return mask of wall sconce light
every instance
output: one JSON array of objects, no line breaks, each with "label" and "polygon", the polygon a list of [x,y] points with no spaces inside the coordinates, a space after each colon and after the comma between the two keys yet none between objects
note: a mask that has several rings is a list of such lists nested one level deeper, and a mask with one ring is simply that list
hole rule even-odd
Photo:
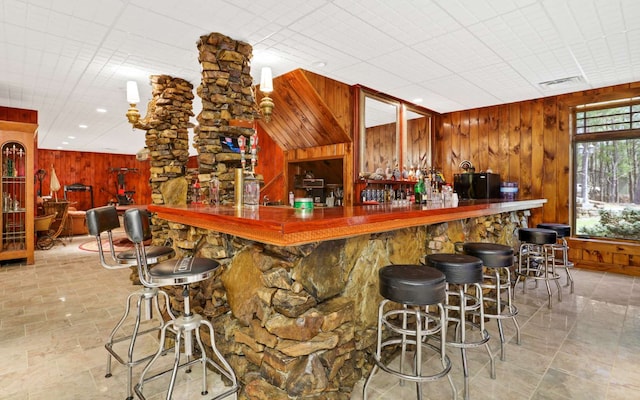
[{"label": "wall sconce light", "polygon": [[126,114],[129,123],[135,128],[138,123],[140,118],[140,114],[136,107],[136,105],[140,100],[137,84],[135,81],[127,81],[127,102],[131,105]]},{"label": "wall sconce light", "polygon": [[273,111],[274,105],[273,100],[269,97],[269,93],[273,92],[273,86],[272,71],[270,67],[263,67],[261,71],[260,90],[264,95],[260,102],[260,108],[265,122],[269,122]]}]

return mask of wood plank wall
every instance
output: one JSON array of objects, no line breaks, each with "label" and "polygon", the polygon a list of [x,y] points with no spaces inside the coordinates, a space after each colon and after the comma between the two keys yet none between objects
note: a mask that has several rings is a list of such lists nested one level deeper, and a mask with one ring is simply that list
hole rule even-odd
[{"label": "wood plank wall", "polygon": [[[128,155],[39,149],[35,170],[42,168],[48,172],[43,182],[43,195],[49,195],[49,188],[51,173],[51,165],[55,167],[56,174],[62,186],[77,183],[93,186],[94,202],[95,207],[105,205],[116,198],[117,180],[117,172],[109,172],[109,168],[138,168],[138,173],[127,173],[125,176],[126,190],[135,190],[134,199],[137,204],[149,204],[151,200],[151,189],[149,183],[150,174],[148,161],[143,162],[137,161],[135,155]],[[68,201],[77,202],[74,206],[79,210],[88,210],[91,206],[89,192],[69,192]],[[58,192],[58,199],[62,199],[64,195],[63,187]],[[36,181],[36,191],[40,187]]]},{"label": "wood plank wall", "polygon": [[[331,118],[344,131],[346,143],[339,143],[327,145],[308,147],[300,145],[300,139],[296,142],[300,148],[285,151],[277,145],[278,141],[271,139],[270,135],[282,134],[277,126],[270,123],[259,122],[258,132],[260,152],[258,160],[257,172],[263,174],[266,186],[262,194],[268,195],[271,200],[288,200],[288,191],[292,189],[293,183],[290,177],[294,172],[286,170],[288,163],[311,161],[319,161],[329,159],[342,159],[345,171],[343,175],[345,195],[345,202],[352,200],[353,152],[352,142],[354,125],[353,116],[353,91],[350,86],[323,76],[302,70],[296,70],[295,74],[302,74],[307,82],[322,101],[321,104],[303,103],[297,104],[296,107],[311,108],[322,108],[321,114],[328,118],[326,112],[331,113]],[[288,128],[285,134],[294,137],[300,133],[295,128]],[[294,118],[314,112],[310,110],[294,114],[287,114]],[[286,108],[287,104],[282,104],[275,103],[274,115],[279,112],[279,108]],[[324,135],[323,130],[312,131],[312,135]],[[312,142],[323,143],[326,138],[315,138]],[[274,79],[274,86],[280,77]],[[322,169],[321,163],[317,169]],[[274,128],[279,132],[273,132]]]},{"label": "wood plank wall", "polygon": [[542,99],[442,114],[440,127],[436,127],[435,152],[434,162],[436,167],[441,169],[447,181],[453,181],[453,175],[462,171],[458,165],[464,160],[470,160],[478,172],[490,170],[501,175],[501,180],[519,182],[519,196],[524,198],[535,197],[543,197],[548,199],[548,203],[540,210],[534,211],[533,223],[546,221],[569,222],[568,199],[568,176],[570,161],[570,140],[565,105],[556,97]]},{"label": "wood plank wall", "polygon": [[396,150],[397,146],[396,137],[397,123],[392,123],[366,128],[365,132],[366,144],[364,154],[364,171],[373,173],[381,168],[383,175],[387,167],[392,169],[398,164]]},{"label": "wood plank wall", "polygon": [[430,142],[431,128],[430,130],[431,117],[414,118],[407,121],[407,140],[406,138],[407,145],[406,154],[404,154],[404,165],[408,168],[412,165],[421,166],[430,166],[431,162],[430,146]]},{"label": "wood plank wall", "polygon": [[[442,114],[435,120],[434,166],[441,168],[447,181],[452,181],[454,173],[461,172],[459,165],[462,160],[470,160],[478,171],[492,170],[501,175],[501,179],[518,182],[520,197],[547,198],[548,202],[543,208],[534,210],[530,222],[532,227],[541,222],[569,223],[571,218],[570,202],[571,138],[570,117],[573,106],[583,104],[640,96],[640,82],[621,85],[514,103]],[[581,267],[640,275],[638,243],[626,243],[588,240],[573,238],[570,243],[572,260]]]}]

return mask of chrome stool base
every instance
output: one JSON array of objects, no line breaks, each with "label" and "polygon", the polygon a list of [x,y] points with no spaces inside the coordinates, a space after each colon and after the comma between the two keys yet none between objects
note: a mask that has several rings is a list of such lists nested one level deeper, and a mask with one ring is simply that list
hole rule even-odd
[{"label": "chrome stool base", "polygon": [[[401,384],[405,381],[415,382],[417,390],[417,399],[422,399],[422,390],[421,383],[428,382],[447,377],[453,392],[453,399],[457,398],[457,391],[449,373],[451,369],[451,362],[446,353],[446,324],[441,324],[445,319],[445,313],[443,304],[437,304],[438,311],[437,315],[428,311],[428,307],[410,306],[404,305],[402,309],[384,310],[385,306],[391,300],[383,299],[379,306],[377,345],[376,352],[373,356],[375,363],[363,386],[363,400],[367,400],[367,389],[378,368],[401,379]],[[440,355],[442,369],[426,376],[422,371],[422,366],[424,350],[433,351]],[[401,344],[401,359],[398,370],[388,366],[381,358],[382,351],[385,347]],[[413,373],[406,373],[404,369],[406,349],[407,345],[413,345],[415,349],[413,368]],[[401,337],[394,336],[382,342],[382,332],[383,326]],[[427,337],[440,334],[440,346],[426,342]],[[400,326],[393,323],[391,319],[399,315],[402,322]],[[411,323],[412,327],[408,326],[408,316],[413,316],[415,320]]]},{"label": "chrome stool base", "polygon": [[518,256],[518,262],[517,277],[514,287],[522,280],[522,291],[525,292],[527,279],[534,279],[537,285],[539,280],[543,280],[545,284],[548,296],[548,308],[552,309],[552,294],[549,281],[554,281],[558,290],[558,301],[562,302],[562,295],[561,286],[559,282],[560,277],[555,270],[556,264],[554,247],[557,241],[557,233],[551,229],[533,228],[520,228],[518,233],[521,243]]},{"label": "chrome stool base", "polygon": [[[378,368],[401,379],[400,384],[404,385],[404,381],[416,382],[417,399],[422,399],[422,383],[436,380],[446,376],[452,389],[454,400],[458,395],[450,374],[451,362],[446,353],[446,332],[445,313],[443,304],[446,298],[445,283],[445,275],[435,268],[408,264],[406,265],[390,265],[383,267],[378,271],[379,281],[379,291],[383,299],[378,305],[377,346],[373,357],[375,362],[363,386],[363,400],[367,400],[367,388]],[[401,345],[401,358],[398,368],[389,366],[381,360],[383,348],[393,346]],[[433,350],[438,355],[439,362],[434,371],[423,373],[423,350]],[[407,345],[412,345],[415,349],[413,367],[413,373],[406,373],[404,369]],[[439,346],[427,342],[428,338],[439,334]],[[383,342],[383,326],[388,334]],[[385,310],[387,304],[391,305]]]},{"label": "chrome stool base", "polygon": [[[147,382],[158,379],[171,371],[171,376],[166,399],[170,400],[174,389],[178,370],[186,367],[189,373],[191,365],[199,363],[202,365],[202,388],[201,395],[207,395],[207,364],[214,368],[232,382],[233,386],[209,400],[220,399],[232,395],[236,398],[239,387],[235,374],[230,366],[216,347],[213,325],[199,314],[191,313],[189,308],[188,285],[186,285],[183,293],[185,308],[185,314],[165,323],[161,330],[160,341],[160,347],[141,374],[139,382],[135,385],[134,390],[139,399],[145,400],[146,398],[143,393],[143,387]],[[176,338],[174,349],[175,355],[173,367],[149,377],[144,378],[159,357],[167,352],[164,346],[167,330],[175,332]],[[219,362],[217,363],[207,356],[200,334],[201,326],[206,326],[209,331],[212,349]],[[198,359],[190,359],[193,355],[193,342],[194,334],[200,355]],[[185,363],[180,363],[181,355],[185,355],[187,359]],[[180,348],[185,347],[182,354]]]},{"label": "chrome stool base", "polygon": [[[107,358],[107,364],[105,378],[110,378],[112,375],[112,358],[127,368],[127,385],[128,391],[127,400],[133,400],[133,394],[132,384],[133,378],[133,367],[151,359],[154,354],[147,355],[134,360],[134,353],[136,341],[138,337],[154,331],[160,331],[165,323],[162,316],[158,301],[158,295],[164,296],[166,309],[171,318],[174,318],[169,305],[169,297],[165,292],[155,288],[145,287],[132,293],[128,296],[125,311],[122,317],[113,329],[105,346],[108,353]],[[126,320],[130,312],[131,306],[131,301],[137,296],[135,325],[132,334],[116,338],[118,332]],[[159,325],[140,332],[140,326],[143,308],[145,309],[145,319],[148,320],[158,318]],[[114,348],[114,344],[129,340],[129,345],[126,358],[119,355]]]}]

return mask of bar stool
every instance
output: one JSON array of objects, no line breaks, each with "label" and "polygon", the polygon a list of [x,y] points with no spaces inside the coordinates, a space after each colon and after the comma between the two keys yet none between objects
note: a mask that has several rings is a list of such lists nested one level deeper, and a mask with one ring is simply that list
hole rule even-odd
[{"label": "bar stool", "polygon": [[[450,375],[451,363],[446,353],[446,332],[445,313],[443,304],[446,298],[444,274],[434,268],[418,265],[389,265],[379,269],[379,292],[384,299],[379,303],[376,352],[373,356],[375,363],[363,387],[363,399],[367,400],[367,388],[378,368],[403,380],[416,382],[417,398],[422,399],[421,383],[435,380],[447,376],[453,391],[453,399],[458,395]],[[442,369],[429,375],[422,375],[423,348],[434,351],[439,355]],[[383,348],[401,344],[401,360],[398,368],[385,364],[381,359]],[[414,369],[413,374],[404,373],[404,362],[407,345],[415,345]],[[427,337],[438,334],[440,332],[440,346],[426,342]],[[387,332],[386,339],[383,343],[383,326]],[[429,305],[437,309],[437,313],[429,311]]]},{"label": "bar stool", "polygon": [[[495,380],[495,362],[488,343],[490,336],[485,328],[484,315],[484,306],[482,289],[480,285],[483,280],[483,262],[480,258],[462,254],[428,254],[425,259],[427,266],[433,267],[444,273],[446,278],[446,291],[445,314],[447,323],[452,321],[456,323],[455,334],[453,340],[447,340],[447,345],[461,349],[464,383],[465,399],[469,399],[469,377],[466,353],[466,349],[479,347],[484,345],[489,356],[491,368],[491,378]],[[466,319],[468,311],[475,311],[479,313],[480,324],[475,324]],[[479,329],[479,337],[471,338],[467,336],[467,326]],[[459,316],[455,317],[452,312],[458,312]],[[457,306],[453,301],[457,297]]]},{"label": "bar stool", "polygon": [[548,295],[548,308],[552,309],[552,294],[549,281],[555,281],[558,291],[558,301],[562,301],[561,287],[559,281],[559,276],[555,270],[554,246],[557,241],[557,235],[555,230],[535,228],[520,228],[518,231],[518,236],[521,243],[518,258],[518,277],[514,286],[522,279],[523,285],[523,293],[525,292],[526,284],[526,280],[529,278],[536,280],[536,286],[539,280],[544,280]]},{"label": "bar stool", "polygon": [[493,297],[485,295],[484,300],[495,305],[495,310],[492,306],[490,310],[485,309],[484,317],[496,320],[499,332],[501,354],[500,358],[503,362],[506,358],[505,349],[505,339],[502,321],[504,319],[511,319],[515,325],[517,344],[521,344],[520,328],[516,318],[518,310],[513,301],[513,295],[511,285],[511,274],[510,269],[513,265],[514,255],[513,249],[509,246],[493,243],[471,242],[462,244],[462,253],[480,258],[485,268],[485,272],[483,276],[484,280],[480,287],[493,291]]},{"label": "bar stool", "polygon": [[[134,359],[135,344],[138,337],[154,331],[160,331],[164,323],[159,306],[158,295],[163,296],[165,301],[165,309],[171,318],[175,318],[172,313],[169,304],[169,297],[165,292],[155,288],[145,286],[132,293],[128,296],[124,313],[120,320],[112,330],[105,347],[108,353],[105,378],[112,377],[112,357],[128,369],[127,382],[128,391],[127,400],[133,399],[132,371],[134,366],[151,359],[153,354]],[[103,267],[109,269],[120,269],[129,268],[137,264],[136,252],[132,250],[116,253],[113,241],[113,230],[118,229],[120,224],[116,209],[112,206],[106,206],[91,209],[86,212],[87,227],[90,234],[96,237],[100,262]],[[148,264],[155,264],[163,260],[171,258],[175,255],[173,248],[166,246],[152,246],[147,249],[149,255]],[[129,315],[132,299],[137,299],[136,304],[135,324],[131,334],[115,338]],[[140,325],[144,311],[144,320],[151,320],[155,317],[160,323],[156,326],[140,332]],[[119,355],[112,346],[116,344],[128,340],[129,344],[126,358]],[[110,259],[108,262],[102,243],[102,234],[106,234],[109,246]]]},{"label": "bar stool", "polygon": [[[537,228],[555,230],[557,237],[557,243],[553,246],[554,250],[554,254],[555,268],[561,268],[565,269],[567,276],[567,282],[565,286],[570,286],[570,293],[574,293],[574,280],[570,271],[573,267],[574,263],[568,260],[568,251],[569,247],[565,238],[571,236],[571,226],[566,224],[552,223],[542,223],[537,225]],[[555,257],[559,253],[561,257]]]},{"label": "bar stool", "polygon": [[[144,400],[143,388],[146,383],[171,372],[171,376],[166,399],[171,400],[178,369],[191,366],[196,363],[201,363],[203,376],[201,395],[208,394],[206,376],[208,364],[217,370],[232,382],[232,387],[215,397],[217,399],[233,395],[237,397],[236,393],[239,388],[235,374],[231,367],[216,347],[213,327],[211,323],[200,315],[191,311],[190,307],[189,284],[205,280],[213,276],[220,264],[214,260],[194,257],[180,257],[158,263],[153,268],[149,268],[143,241],[150,231],[148,214],[134,208],[126,211],[124,215],[124,223],[126,234],[134,244],[137,257],[138,274],[141,281],[145,286],[154,287],[181,285],[184,305],[184,314],[165,323],[161,330],[159,349],[144,369],[134,389],[137,396]],[[167,330],[170,330],[176,334],[174,363],[172,368],[147,378],[144,378],[156,361],[165,351],[164,347]],[[201,339],[200,329],[204,324],[209,330],[212,350],[219,361],[219,363],[208,357]],[[200,357],[192,360],[193,353],[193,338],[194,334],[200,353]],[[181,363],[181,349],[187,358],[186,362]]]}]

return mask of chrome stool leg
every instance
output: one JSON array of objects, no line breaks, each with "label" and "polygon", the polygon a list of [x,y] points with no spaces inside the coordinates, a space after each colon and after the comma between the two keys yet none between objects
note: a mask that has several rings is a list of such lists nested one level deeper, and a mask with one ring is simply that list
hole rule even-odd
[{"label": "chrome stool leg", "polygon": [[[171,372],[170,380],[166,399],[171,400],[178,370],[186,367],[188,373],[192,364],[199,363],[203,366],[202,395],[208,395],[206,374],[206,367],[207,363],[213,367],[230,380],[232,385],[229,389],[210,400],[216,400],[232,395],[236,398],[239,387],[236,376],[231,367],[218,350],[215,344],[215,338],[212,324],[197,313],[192,313],[190,309],[189,288],[187,284],[183,288],[184,314],[166,323],[161,330],[160,345],[158,350],[142,372],[138,382],[134,388],[136,395],[142,400],[146,399],[143,393],[144,384]],[[144,378],[158,358],[166,351],[164,346],[167,330],[175,331],[176,335],[174,362],[172,368],[161,372],[147,378]],[[209,330],[212,349],[218,359],[221,366],[208,357],[200,336],[200,328],[204,324]],[[200,357],[192,360],[193,352],[193,334],[200,351]],[[181,364],[180,360],[183,354],[187,357],[187,361]],[[184,353],[181,352],[181,344],[184,348]]]},{"label": "chrome stool leg", "polygon": [[[127,400],[133,399],[133,367],[152,358],[153,354],[142,357],[138,359],[134,359],[134,355],[136,339],[140,336],[155,331],[160,331],[164,324],[159,306],[158,297],[161,293],[165,299],[165,306],[169,315],[173,318],[170,308],[168,295],[163,291],[156,288],[151,288],[145,287],[130,294],[127,298],[124,314],[113,329],[105,346],[107,353],[107,362],[105,378],[110,378],[112,375],[112,358],[114,358],[121,364],[127,367]],[[118,332],[128,317],[131,309],[131,301],[137,296],[135,323],[131,335],[115,338]],[[159,325],[140,332],[143,307],[145,312],[144,316],[145,320],[152,320],[154,316],[158,319]],[[129,340],[128,350],[126,359],[120,356],[113,347],[115,344]]]}]

